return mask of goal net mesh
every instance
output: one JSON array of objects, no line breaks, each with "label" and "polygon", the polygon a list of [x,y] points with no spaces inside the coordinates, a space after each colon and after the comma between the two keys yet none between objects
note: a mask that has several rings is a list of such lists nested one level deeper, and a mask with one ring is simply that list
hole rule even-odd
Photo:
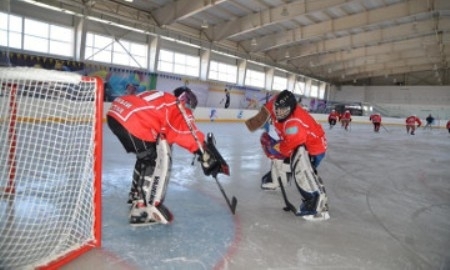
[{"label": "goal net mesh", "polygon": [[0,269],[34,268],[46,265],[86,246],[96,246],[100,245],[99,233],[94,225],[99,223],[100,216],[98,211],[99,187],[101,154],[101,117],[102,113],[101,98],[102,85],[100,79],[85,77],[73,73],[29,68],[0,68]]}]

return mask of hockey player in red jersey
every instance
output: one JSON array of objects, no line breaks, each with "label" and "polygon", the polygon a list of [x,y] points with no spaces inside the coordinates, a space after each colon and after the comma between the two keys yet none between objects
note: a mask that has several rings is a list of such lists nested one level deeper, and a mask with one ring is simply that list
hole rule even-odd
[{"label": "hockey player in red jersey", "polygon": [[372,113],[374,114],[370,115],[369,120],[373,122],[372,123],[374,128],[374,132],[378,133],[380,129],[382,119],[381,114],[377,113]]},{"label": "hockey player in red jersey", "polygon": [[275,183],[279,178],[282,183],[287,183],[289,177],[292,176],[303,199],[303,203],[300,206],[297,215],[309,220],[324,220],[329,218],[327,202],[327,196],[321,180],[316,171],[318,165],[325,155],[326,147],[326,143],[325,134],[320,124],[315,121],[310,114],[301,108],[296,102],[295,96],[289,90],[284,90],[274,97],[263,107],[257,115],[247,120],[246,124],[251,132],[261,127],[270,117],[280,140],[273,139],[267,132],[262,133],[260,140],[265,153],[272,161],[272,165],[270,178],[272,183]]},{"label": "hockey player in red jersey", "polygon": [[127,95],[116,98],[112,103],[107,115],[108,126],[121,142],[127,153],[134,153],[136,158],[129,200],[132,204],[130,212],[130,223],[135,225],[159,222],[165,224],[170,223],[173,219],[173,215],[163,203],[170,175],[171,161],[171,147],[174,143],[193,153],[197,153],[203,170],[206,176],[218,167],[217,161],[210,155],[206,145],[203,145],[203,153],[199,152],[201,143],[205,141],[205,135],[196,127],[192,112],[197,105],[197,99],[194,93],[188,87],[180,87],[174,90],[174,95],[160,91],[147,91],[134,95]]},{"label": "hockey player in red jersey", "polygon": [[415,115],[410,115],[412,116],[408,116],[405,121],[406,125],[406,130],[408,134],[415,135],[416,125],[417,122],[417,128],[421,126],[422,124],[421,120]]},{"label": "hockey player in red jersey", "polygon": [[447,127],[449,134],[450,132],[450,120],[449,120],[446,125],[446,129]]},{"label": "hockey player in red jersey", "polygon": [[349,110],[347,110],[342,114],[341,119],[342,126],[346,129],[344,130],[348,130],[349,125],[352,120],[352,116]]},{"label": "hockey player in red jersey", "polygon": [[330,129],[334,127],[339,119],[339,114],[336,110],[332,109],[328,117],[328,121]]},{"label": "hockey player in red jersey", "polygon": [[[297,106],[299,114],[308,131],[307,141],[306,141],[305,145],[315,171],[317,169],[321,161],[325,156],[327,144],[325,133],[321,125],[301,106]],[[262,181],[261,188],[265,190],[274,190],[279,188],[279,184],[276,178],[281,177],[283,183],[287,183],[290,174],[289,159],[288,157],[286,160],[272,159],[272,169],[262,177]],[[267,112],[266,119],[261,120],[266,123],[276,123],[276,116],[274,112],[274,104],[278,95],[274,95],[264,106],[264,110],[262,110],[253,118],[257,118],[265,112]],[[249,127],[252,132],[253,130]]]}]

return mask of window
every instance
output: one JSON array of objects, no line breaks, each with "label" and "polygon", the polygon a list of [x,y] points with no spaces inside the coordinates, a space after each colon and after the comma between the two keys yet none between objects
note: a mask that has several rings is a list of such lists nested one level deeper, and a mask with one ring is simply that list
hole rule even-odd
[{"label": "window", "polygon": [[144,44],[140,44],[124,40],[120,40],[120,42],[113,42],[113,58],[112,62],[115,64],[137,67],[147,67],[147,46]]},{"label": "window", "polygon": [[111,63],[112,61],[112,46],[113,40],[111,37],[107,37],[100,35],[89,33],[87,33],[86,38],[86,51],[85,49],[86,60],[90,60],[102,62]]},{"label": "window", "polygon": [[86,60],[90,60],[126,66],[129,66],[143,68],[147,68],[147,57],[148,53],[146,45],[125,40],[116,41],[111,37],[104,36],[92,33],[87,33],[86,38]]},{"label": "window", "polygon": [[318,98],[319,96],[319,87],[317,85],[311,84],[310,98],[311,97]]},{"label": "window", "polygon": [[22,49],[22,18],[20,17],[0,12],[0,46]]},{"label": "window", "polygon": [[325,97],[326,88],[327,84],[324,82],[320,82],[319,89],[319,96],[317,96],[321,99],[324,99]]},{"label": "window", "polygon": [[265,73],[263,72],[252,70],[248,69],[246,74],[245,83],[246,85],[251,86],[262,88],[264,88],[265,84]]},{"label": "window", "polygon": [[237,79],[237,66],[235,66],[219,62],[213,61],[210,62],[209,79],[228,82],[232,83],[236,83]]},{"label": "window", "polygon": [[295,85],[293,93],[301,95],[305,96],[303,95],[305,95],[305,91],[306,85],[304,81],[297,81],[295,84]]},{"label": "window", "polygon": [[191,76],[195,77],[199,77],[200,67],[200,57],[196,56],[189,55],[176,52],[164,50],[161,49],[158,62],[158,70],[165,72]]},{"label": "window", "polygon": [[287,78],[282,77],[278,76],[274,76],[273,84],[272,89],[274,90],[281,91],[286,89],[287,87]]},{"label": "window", "polygon": [[26,50],[39,52],[47,54],[51,54],[71,57],[73,54],[73,40],[74,32],[73,28],[54,25],[38,21],[31,19],[25,18],[24,22],[23,43],[23,49]]}]

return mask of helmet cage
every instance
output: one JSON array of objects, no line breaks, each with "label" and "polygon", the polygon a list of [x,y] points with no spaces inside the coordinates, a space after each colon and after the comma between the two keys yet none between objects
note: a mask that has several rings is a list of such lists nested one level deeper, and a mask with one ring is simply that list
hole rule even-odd
[{"label": "helmet cage", "polygon": [[289,107],[274,107],[274,108],[276,119],[280,121],[286,119],[291,113],[291,108]]},{"label": "helmet cage", "polygon": [[195,110],[196,107],[198,102],[196,97],[194,93],[191,90],[187,90],[182,93],[182,94],[178,96],[178,100],[182,102],[186,108],[188,108],[192,110],[192,111]]},{"label": "helmet cage", "polygon": [[285,120],[292,114],[295,109],[297,105],[297,102],[295,97],[292,92],[291,92],[287,90],[283,90],[277,97],[275,101],[273,109],[276,119],[281,122]]}]

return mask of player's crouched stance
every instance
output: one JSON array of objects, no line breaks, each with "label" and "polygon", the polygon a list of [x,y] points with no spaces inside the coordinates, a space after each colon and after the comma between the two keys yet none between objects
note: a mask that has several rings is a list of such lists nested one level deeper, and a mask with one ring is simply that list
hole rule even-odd
[{"label": "player's crouched stance", "polygon": [[157,223],[167,224],[172,222],[174,217],[167,207],[163,204],[170,176],[172,161],[171,146],[174,142],[192,153],[198,154],[204,172],[207,176],[218,166],[217,161],[210,154],[206,146],[201,149],[201,142],[205,142],[205,136],[195,125],[192,113],[197,104],[197,99],[194,93],[187,87],[181,87],[174,90],[174,95],[160,91],[147,91],[134,95],[127,95],[116,98],[111,105],[107,115],[108,126],[118,138],[127,152],[136,154],[136,161],[132,178],[132,186],[129,195],[129,202],[131,206],[129,220],[132,225],[145,225]]},{"label": "player's crouched stance", "polygon": [[[279,181],[272,181],[277,182],[281,181],[281,185],[285,185],[289,181],[291,177],[294,179],[296,186],[302,197],[302,201],[296,215],[302,217],[307,220],[326,220],[330,218],[328,210],[328,198],[322,181],[313,168],[308,153],[303,145],[298,146],[289,159],[285,159],[277,149],[279,149],[279,142],[272,138],[265,131],[261,136],[261,144],[265,153],[272,161],[272,167],[270,172],[272,180],[279,179]],[[286,161],[290,164],[287,166]]]},{"label": "player's crouched stance", "polygon": [[[286,203],[284,210],[291,210],[295,212],[297,216],[300,216],[307,220],[326,220],[330,218],[328,211],[328,200],[325,189],[322,182],[315,169],[325,155],[326,141],[322,127],[308,114],[307,114],[297,105],[295,97],[290,91],[285,90],[273,98],[263,107],[257,115],[247,120],[246,125],[250,131],[254,131],[263,126],[270,117],[280,140],[275,140],[266,131],[261,135],[260,142],[265,153],[272,161],[272,167],[270,173],[264,176],[262,186],[265,189],[276,188],[280,186]],[[298,210],[292,209],[294,208],[287,199],[283,186],[288,182],[290,178],[293,178],[296,186],[302,197],[302,202]],[[313,156],[309,154],[305,147],[305,145],[314,150]]]}]

